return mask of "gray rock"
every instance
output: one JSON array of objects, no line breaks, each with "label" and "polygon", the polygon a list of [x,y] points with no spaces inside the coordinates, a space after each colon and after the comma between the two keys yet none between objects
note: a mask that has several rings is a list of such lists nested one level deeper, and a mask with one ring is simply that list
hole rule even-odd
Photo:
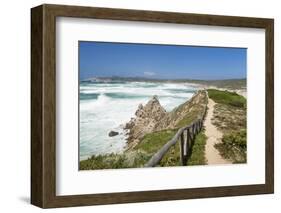
[{"label": "gray rock", "polygon": [[119,134],[119,132],[114,131],[110,131],[108,135],[109,137],[113,137]]},{"label": "gray rock", "polygon": [[129,144],[132,141],[139,141],[144,135],[153,131],[155,127],[155,126],[166,114],[166,112],[159,102],[157,96],[153,96],[148,102],[148,103],[144,105],[140,104],[139,105],[135,113],[136,117],[132,119],[125,125],[125,129],[129,130],[128,136],[129,136],[127,140]]}]

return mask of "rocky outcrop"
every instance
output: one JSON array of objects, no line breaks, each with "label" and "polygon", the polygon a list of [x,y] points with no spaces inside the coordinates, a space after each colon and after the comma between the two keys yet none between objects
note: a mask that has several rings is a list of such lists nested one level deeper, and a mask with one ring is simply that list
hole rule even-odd
[{"label": "rocky outcrop", "polygon": [[207,96],[205,91],[199,90],[201,91],[199,91],[193,95],[193,97],[184,103],[180,105],[170,112],[165,115],[161,120],[155,127],[155,131],[159,131],[165,129],[176,129],[188,124],[189,123],[195,120],[201,116],[207,104]]},{"label": "rocky outcrop", "polygon": [[206,94],[204,91],[198,91],[192,98],[176,108],[170,112],[166,112],[164,108],[161,105],[156,95],[144,106],[140,104],[135,114],[136,117],[132,118],[125,126],[128,131],[128,149],[133,147],[148,133],[156,131],[160,131],[166,129],[176,129],[182,127],[181,125],[184,125],[188,122],[196,119],[203,111],[207,103]]},{"label": "rocky outcrop", "polygon": [[136,117],[131,119],[125,126],[126,127],[124,128],[129,130],[128,136],[129,134],[128,140],[129,144],[137,144],[142,137],[146,134],[154,131],[156,126],[162,118],[166,115],[166,111],[165,110],[161,105],[157,97],[158,96],[153,96],[153,98],[144,106],[141,104],[139,105],[137,110],[135,113]]}]

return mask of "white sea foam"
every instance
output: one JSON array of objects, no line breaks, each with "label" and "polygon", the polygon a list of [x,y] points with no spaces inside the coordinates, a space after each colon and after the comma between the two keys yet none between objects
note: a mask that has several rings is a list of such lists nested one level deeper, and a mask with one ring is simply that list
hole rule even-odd
[{"label": "white sea foam", "polygon": [[[167,111],[171,111],[175,107],[190,99],[195,91],[195,88],[182,84],[131,82],[132,83],[108,84],[81,84],[80,88],[80,159],[84,159],[92,155],[96,155],[108,153],[115,153],[122,152],[126,144],[126,136],[122,126],[132,118],[137,108],[140,103],[145,104],[153,95],[157,95],[161,104]],[[97,94],[96,98],[81,99],[84,94]],[[118,131],[120,134],[114,137],[109,137],[108,134],[111,130]]]}]

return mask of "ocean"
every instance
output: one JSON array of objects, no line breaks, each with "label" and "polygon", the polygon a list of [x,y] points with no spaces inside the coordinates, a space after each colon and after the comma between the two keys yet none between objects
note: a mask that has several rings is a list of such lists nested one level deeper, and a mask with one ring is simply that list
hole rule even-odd
[{"label": "ocean", "polygon": [[[111,153],[120,153],[126,148],[126,133],[123,129],[124,125],[134,116],[139,104],[145,105],[154,95],[157,95],[161,105],[165,108],[166,111],[170,111],[179,105],[190,99],[197,89],[187,84],[177,83],[165,83],[143,82],[116,82],[110,83],[80,82],[80,131],[80,145],[79,143],[80,160],[84,160],[93,155],[99,155]],[[108,134],[111,130],[119,132],[119,135],[113,137],[109,137]]]}]

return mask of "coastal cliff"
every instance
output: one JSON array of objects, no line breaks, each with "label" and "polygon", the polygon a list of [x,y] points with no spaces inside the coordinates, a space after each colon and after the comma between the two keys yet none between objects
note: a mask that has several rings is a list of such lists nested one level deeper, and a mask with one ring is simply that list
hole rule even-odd
[{"label": "coastal cliff", "polygon": [[129,130],[127,139],[128,145],[128,149],[134,148],[142,139],[147,133],[157,132],[168,129],[173,130],[177,129],[183,126],[187,125],[198,118],[203,112],[207,102],[207,97],[205,91],[198,91],[192,98],[174,109],[170,112],[166,112],[164,108],[161,105],[156,95],[151,98],[144,107],[141,103],[135,113],[135,117],[130,120],[125,126],[125,129]]},{"label": "coastal cliff", "polygon": [[129,130],[128,136],[129,135],[128,139],[129,143],[127,144],[137,144],[139,141],[145,134],[153,132],[156,128],[156,125],[160,122],[162,118],[166,116],[167,112],[165,110],[161,105],[157,97],[158,96],[153,96],[153,98],[144,106],[141,104],[139,105],[137,110],[135,113],[136,117],[131,119],[125,126],[126,127],[124,128]]}]

